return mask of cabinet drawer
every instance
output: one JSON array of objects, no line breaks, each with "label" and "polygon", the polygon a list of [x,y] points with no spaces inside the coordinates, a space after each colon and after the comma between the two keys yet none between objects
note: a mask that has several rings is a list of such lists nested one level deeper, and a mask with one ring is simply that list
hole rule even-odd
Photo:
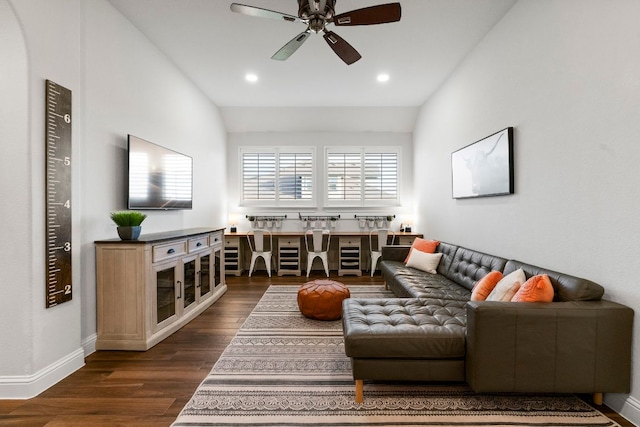
[{"label": "cabinet drawer", "polygon": [[223,235],[222,232],[218,232],[214,233],[209,234],[209,245],[212,246],[220,244],[222,244],[223,239]]},{"label": "cabinet drawer", "polygon": [[416,237],[414,236],[400,236],[398,239],[398,244],[401,245],[412,245],[412,244]]},{"label": "cabinet drawer", "polygon": [[225,246],[238,246],[240,242],[238,237],[227,237],[225,240]]},{"label": "cabinet drawer", "polygon": [[341,238],[339,242],[341,246],[347,246],[360,247],[360,240],[350,239],[343,239]]},{"label": "cabinet drawer", "polygon": [[153,263],[157,262],[177,256],[185,254],[187,248],[186,241],[179,241],[158,245],[153,245]]},{"label": "cabinet drawer", "polygon": [[341,263],[341,267],[344,268],[359,268],[359,261],[346,261],[344,259]]},{"label": "cabinet drawer", "polygon": [[359,255],[360,251],[360,249],[356,247],[357,248],[342,248],[341,250],[341,254],[346,256],[348,255],[352,256],[357,255]]},{"label": "cabinet drawer", "polygon": [[189,253],[201,250],[207,248],[209,245],[209,241],[208,236],[199,236],[201,237],[193,238],[188,240],[188,249]]},{"label": "cabinet drawer", "polygon": [[297,247],[301,244],[300,243],[299,239],[280,239],[279,242],[281,247]]}]

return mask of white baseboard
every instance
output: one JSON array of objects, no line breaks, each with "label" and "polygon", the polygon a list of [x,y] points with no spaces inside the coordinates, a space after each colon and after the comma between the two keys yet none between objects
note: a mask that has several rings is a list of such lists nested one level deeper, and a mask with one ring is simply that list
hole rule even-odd
[{"label": "white baseboard", "polygon": [[8,376],[0,377],[0,399],[28,399],[36,396],[72,373],[84,366],[84,352],[82,348],[78,348],[76,351],[62,358],[50,365],[31,375],[17,376]]},{"label": "white baseboard", "polygon": [[81,344],[84,351],[84,356],[86,357],[95,352],[96,350],[96,346],[97,334],[94,333],[94,334],[82,340]]},{"label": "white baseboard", "polygon": [[640,401],[626,394],[620,394],[608,393],[604,395],[604,404],[622,416],[629,421],[636,425],[640,425]]}]

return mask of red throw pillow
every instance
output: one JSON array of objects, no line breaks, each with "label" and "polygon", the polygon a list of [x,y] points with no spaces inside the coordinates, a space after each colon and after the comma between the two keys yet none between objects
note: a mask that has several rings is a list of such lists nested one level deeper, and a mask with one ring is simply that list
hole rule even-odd
[{"label": "red throw pillow", "polygon": [[491,292],[495,287],[500,280],[504,277],[503,273],[499,271],[492,271],[486,275],[475,284],[472,290],[471,301],[484,301]]},{"label": "red throw pillow", "polygon": [[427,253],[435,253],[435,251],[440,242],[435,240],[427,240],[420,238],[415,238],[411,246],[411,248],[404,262],[406,264],[408,261],[412,250],[415,249]]},{"label": "red throw pillow", "polygon": [[554,297],[554,288],[547,274],[533,276],[525,282],[511,299],[512,302],[552,302]]}]

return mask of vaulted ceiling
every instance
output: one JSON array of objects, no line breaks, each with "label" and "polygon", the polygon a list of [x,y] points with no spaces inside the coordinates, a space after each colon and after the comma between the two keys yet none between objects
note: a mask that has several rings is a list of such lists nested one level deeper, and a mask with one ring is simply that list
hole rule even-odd
[{"label": "vaulted ceiling", "polygon": [[[269,59],[277,50],[306,28],[303,24],[255,17],[234,13],[230,9],[231,0],[108,0],[168,57],[220,108],[228,131],[315,131],[336,130],[411,131],[418,109],[513,5],[517,0],[400,0],[403,15],[399,22],[379,25],[340,27],[330,25],[330,29],[349,42],[363,57],[357,62],[348,66],[334,54],[320,34],[313,34],[286,62]],[[240,0],[241,3],[297,16],[297,0]],[[336,14],[390,1],[386,0],[336,0]],[[381,72],[390,76],[387,82],[379,83],[376,78]],[[248,82],[244,77],[250,73],[258,77],[256,82]]]}]

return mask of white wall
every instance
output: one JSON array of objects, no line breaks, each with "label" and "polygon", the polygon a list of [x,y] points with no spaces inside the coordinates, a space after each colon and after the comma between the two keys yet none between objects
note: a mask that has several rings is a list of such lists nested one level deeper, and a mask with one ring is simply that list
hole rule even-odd
[{"label": "white wall", "polygon": [[[11,38],[2,40],[11,44],[8,50],[0,49],[0,61],[4,64],[16,60],[18,65],[8,65],[15,71],[20,70],[20,76],[11,76],[2,86],[9,85],[9,100],[3,97],[0,101],[17,123],[10,125],[10,133],[2,146],[10,146],[5,163],[11,176],[2,183],[4,196],[16,195],[17,205],[7,204],[13,213],[5,212],[9,218],[21,217],[7,224],[8,247],[16,253],[4,255],[9,263],[2,270],[17,272],[8,274],[10,282],[2,283],[10,308],[0,311],[0,321],[4,343],[10,342],[9,348],[3,347],[0,368],[0,397],[26,397],[34,394],[72,372],[83,364],[83,353],[80,343],[80,285],[74,288],[75,299],[61,306],[45,309],[45,251],[44,228],[45,222],[44,163],[44,111],[45,79],[49,79],[79,93],[80,69],[80,28],[78,0],[47,2],[21,2],[13,1],[2,3],[2,21],[8,21]],[[76,137],[79,133],[79,104],[74,102],[72,132]],[[15,40],[15,24],[19,26],[24,42]],[[73,279],[77,284],[80,268],[73,269]],[[75,251],[72,261],[77,267],[79,256]],[[80,170],[75,162],[72,166],[73,174]],[[77,217],[79,209],[74,205],[73,214]],[[79,230],[75,229],[74,238],[79,237]],[[76,145],[72,158],[79,152]],[[76,180],[73,191],[78,188]]]},{"label": "white wall", "polygon": [[[520,0],[466,59],[445,84],[422,108],[414,134],[415,156],[414,174],[418,208],[417,229],[431,237],[591,279],[606,287],[605,297],[640,310],[640,292],[636,275],[640,268],[640,224],[636,217],[640,209],[638,165],[640,161],[640,57],[639,2],[635,0],[540,0],[534,1]],[[480,199],[452,200],[451,195],[450,152],[508,126],[515,127],[515,195]],[[635,339],[631,396],[605,394],[605,403],[640,424],[640,343]]]},{"label": "white wall", "polygon": [[[0,192],[4,201],[0,206],[0,232],[4,244],[0,245],[0,289],[6,297],[0,299],[0,322],[5,325],[11,324],[14,326],[0,328],[0,340],[3,344],[3,350],[15,354],[23,354],[25,358],[12,358],[6,361],[2,360],[4,375],[21,375],[30,371],[30,358],[25,357],[30,353],[30,342],[22,340],[23,336],[31,334],[30,302],[32,298],[32,288],[24,285],[31,282],[31,245],[30,190],[29,186],[17,186],[16,182],[28,183],[31,179],[29,154],[30,150],[28,119],[28,100],[25,95],[28,86],[27,61],[25,42],[15,14],[6,0],[0,0],[0,52],[4,52],[0,61],[0,99],[4,100],[0,105],[0,142],[3,154],[3,166],[0,170]],[[8,244],[4,242],[19,242],[19,244]],[[24,292],[14,292],[22,288]]]},{"label": "white wall", "polygon": [[126,140],[128,133],[191,156],[194,161],[194,210],[180,211],[147,211],[148,217],[142,225],[144,233],[199,227],[226,226],[226,134],[217,108],[127,20],[107,2],[102,0],[83,0],[84,40],[83,52],[84,122],[82,161],[82,281],[85,292],[82,299],[83,339],[91,338],[96,332],[95,267],[94,240],[117,237],[116,230],[108,215],[110,211],[126,209]]},{"label": "white wall", "polygon": [[[18,218],[2,228],[3,235],[13,244],[4,246],[0,264],[3,270],[2,289],[10,298],[3,299],[0,315],[0,338],[3,343],[0,367],[0,398],[21,398],[35,395],[82,365],[84,354],[93,351],[96,327],[94,240],[118,237],[108,217],[110,211],[125,209],[126,134],[131,133],[194,157],[194,209],[189,211],[152,212],[143,225],[143,233],[204,226],[224,227],[226,219],[226,134],[217,108],[195,88],[189,80],[105,0],[32,0],[28,1],[0,0],[0,109],[3,118],[0,130],[0,139],[9,157],[2,172],[1,193],[14,201],[1,206],[3,218]],[[45,310],[44,211],[44,79],[51,79],[73,92],[73,301]],[[4,122],[4,117],[12,117],[11,123]]]},{"label": "white wall", "polygon": [[[228,206],[230,214],[239,220],[238,227],[239,231],[245,231],[251,228],[245,215],[287,215],[287,219],[283,224],[282,231],[298,231],[303,229],[298,219],[298,211],[303,215],[320,216],[331,214],[340,214],[341,216],[334,231],[359,231],[354,215],[383,215],[394,214],[398,216],[391,226],[398,230],[402,215],[410,216],[413,212],[412,159],[413,154],[412,141],[412,134],[408,132],[238,132],[228,134]],[[318,196],[316,207],[300,209],[267,209],[256,207],[239,207],[240,193],[239,148],[244,146],[273,147],[300,146],[314,147],[316,155],[316,189]],[[324,177],[325,163],[324,164],[325,147],[348,146],[400,146],[401,150],[399,173],[401,178],[400,206],[379,208],[339,208],[323,206],[324,195],[322,181]]]}]

